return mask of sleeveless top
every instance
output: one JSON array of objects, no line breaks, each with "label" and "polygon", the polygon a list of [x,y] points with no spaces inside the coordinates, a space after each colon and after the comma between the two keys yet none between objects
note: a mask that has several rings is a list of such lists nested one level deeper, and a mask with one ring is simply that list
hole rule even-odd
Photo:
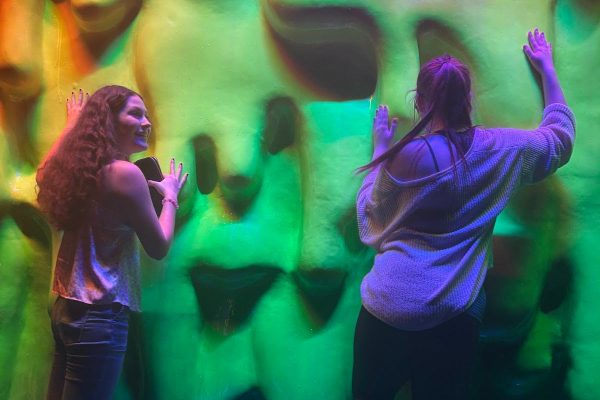
[{"label": "sleeveless top", "polygon": [[89,304],[108,304],[116,302],[127,306],[133,311],[140,311],[141,290],[140,281],[140,265],[139,254],[135,232],[129,227],[115,220],[111,213],[99,204],[91,219],[76,229],[68,230],[64,232],[56,263],[52,291],[62,297],[75,300]]}]

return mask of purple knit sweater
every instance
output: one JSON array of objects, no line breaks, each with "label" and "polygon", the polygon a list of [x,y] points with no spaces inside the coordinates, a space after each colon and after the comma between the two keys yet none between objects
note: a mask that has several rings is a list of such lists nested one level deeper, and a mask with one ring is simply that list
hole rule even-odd
[{"label": "purple knit sweater", "polygon": [[542,121],[536,130],[474,128],[472,143],[463,160],[457,161],[456,170],[451,167],[426,177],[408,181],[398,181],[381,165],[374,169],[365,177],[357,197],[357,213],[361,240],[377,252],[372,269],[363,279],[361,287],[362,303],[367,310],[381,320],[399,329],[408,330],[421,330],[431,328],[465,311],[473,302],[481,289],[487,270],[492,264],[492,233],[496,217],[504,209],[513,193],[521,186],[538,181],[551,174],[570,159],[575,135],[575,122],[573,114],[566,105],[552,104],[545,108]]}]

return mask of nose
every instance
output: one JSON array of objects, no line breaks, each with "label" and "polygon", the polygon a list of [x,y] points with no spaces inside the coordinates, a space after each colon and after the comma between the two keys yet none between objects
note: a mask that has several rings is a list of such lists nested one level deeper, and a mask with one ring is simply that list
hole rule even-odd
[{"label": "nose", "polygon": [[148,118],[146,117],[145,116],[141,124],[144,129],[151,128],[152,124]]}]

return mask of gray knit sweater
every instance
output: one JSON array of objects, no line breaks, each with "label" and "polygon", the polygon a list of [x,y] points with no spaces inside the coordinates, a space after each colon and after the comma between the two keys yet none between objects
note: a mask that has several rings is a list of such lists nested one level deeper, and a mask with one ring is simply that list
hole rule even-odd
[{"label": "gray knit sweater", "polygon": [[431,328],[465,311],[473,302],[481,289],[487,270],[492,264],[492,232],[496,217],[504,209],[512,194],[521,186],[538,181],[549,175],[570,159],[575,135],[575,120],[570,108],[560,104],[552,104],[544,110],[542,122],[536,130],[474,128],[472,143],[464,158],[457,161],[456,169],[451,167],[426,177],[408,181],[398,181],[381,165],[372,170],[365,178],[357,197],[357,209],[360,237],[363,242],[376,250],[374,265],[362,281],[361,290],[362,303],[367,310],[381,320],[399,329],[408,330],[421,330]]}]

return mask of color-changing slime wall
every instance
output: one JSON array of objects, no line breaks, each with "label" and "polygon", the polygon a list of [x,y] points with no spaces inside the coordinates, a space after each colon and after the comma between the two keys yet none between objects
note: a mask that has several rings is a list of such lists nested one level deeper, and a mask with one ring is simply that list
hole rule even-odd
[{"label": "color-changing slime wall", "polygon": [[[143,313],[133,319],[125,371],[116,396],[120,399],[350,399],[353,328],[360,304],[358,286],[374,255],[358,241],[353,199],[361,179],[352,172],[371,158],[371,121],[376,104],[387,103],[401,120],[400,132],[408,130],[414,117],[411,96],[420,64],[445,51],[463,59],[473,69],[476,124],[533,128],[541,118],[542,100],[536,79],[520,49],[530,28],[544,28],[554,45],[557,68],[569,102],[577,116],[578,136],[571,163],[550,180],[522,191],[498,220],[494,240],[496,265],[486,283],[488,310],[481,337],[482,350],[475,397],[483,399],[600,399],[597,371],[600,366],[600,256],[597,250],[600,231],[600,177],[598,165],[600,110],[600,2],[592,0],[470,0],[1,0],[0,5],[0,381],[0,399],[36,399],[44,397],[52,351],[48,312],[52,256],[59,239],[36,209],[34,173],[40,159],[56,139],[64,124],[65,100],[76,88],[92,91],[110,82],[132,87],[143,95],[154,123],[151,151],[164,163],[170,155],[182,160],[192,175],[182,197],[175,243],[165,262],[144,261]],[[397,398],[407,398],[407,387]]]}]

